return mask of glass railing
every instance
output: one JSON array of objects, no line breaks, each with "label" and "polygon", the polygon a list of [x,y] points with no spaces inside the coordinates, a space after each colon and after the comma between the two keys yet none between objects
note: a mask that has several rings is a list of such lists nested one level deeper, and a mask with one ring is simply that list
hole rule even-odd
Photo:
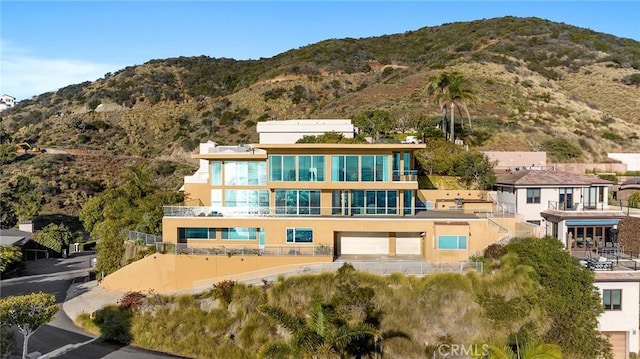
[{"label": "glass railing", "polygon": [[417,181],[418,175],[418,171],[416,170],[395,170],[393,171],[392,180],[395,181]]},{"label": "glass railing", "polygon": [[253,245],[249,246],[235,245],[210,245],[198,244],[176,243],[165,243],[156,243],[156,249],[158,253],[169,254],[209,255],[240,256],[317,256],[328,257],[333,256],[333,246],[323,244],[315,245],[297,245],[275,246],[265,246]]},{"label": "glass railing", "polygon": [[355,207],[343,210],[342,208],[302,207],[233,207],[203,206],[164,206],[164,217],[277,217],[300,216],[329,216],[334,217],[357,216],[400,216],[400,208],[394,207]]}]

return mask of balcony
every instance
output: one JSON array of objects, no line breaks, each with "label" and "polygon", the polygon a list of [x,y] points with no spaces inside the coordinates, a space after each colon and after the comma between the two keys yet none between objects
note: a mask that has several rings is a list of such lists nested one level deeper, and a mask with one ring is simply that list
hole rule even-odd
[{"label": "balcony", "polygon": [[297,245],[275,246],[260,246],[256,245],[252,246],[232,245],[208,245],[180,243],[156,243],[156,249],[157,253],[170,254],[207,255],[238,256],[302,256],[329,257],[333,257],[333,246],[323,244],[315,245]]},{"label": "balcony", "polygon": [[548,209],[552,210],[563,211],[618,211],[621,209],[616,206],[611,206],[603,202],[593,203],[582,203],[578,202],[571,204],[567,204],[563,202],[553,201],[548,201]]},{"label": "balcony", "polygon": [[393,172],[392,179],[395,182],[414,182],[418,180],[418,171],[416,170],[402,170],[398,171],[394,170]]},{"label": "balcony", "polygon": [[343,208],[323,207],[233,207],[211,206],[164,206],[164,217],[225,217],[229,218],[233,217],[237,218],[258,217],[315,217],[321,216],[332,217],[351,217],[355,216],[372,217],[395,217],[402,218],[413,217],[413,214],[406,214],[406,216],[402,216],[402,210],[398,207],[355,207],[343,211]]}]

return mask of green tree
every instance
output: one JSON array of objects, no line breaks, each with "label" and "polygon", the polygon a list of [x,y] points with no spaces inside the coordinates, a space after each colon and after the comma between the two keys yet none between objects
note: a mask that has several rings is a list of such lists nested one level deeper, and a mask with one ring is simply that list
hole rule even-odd
[{"label": "green tree", "polygon": [[561,347],[555,344],[542,344],[531,343],[521,346],[516,346],[515,349],[510,346],[505,346],[489,345],[488,350],[488,355],[482,357],[488,359],[562,359],[563,357]]},{"label": "green tree", "polygon": [[497,179],[494,170],[494,165],[489,160],[487,156],[478,151],[466,151],[462,156],[460,163],[455,166],[456,174],[467,187],[471,187],[477,189],[486,190],[491,188],[495,184]]},{"label": "green tree", "polygon": [[354,125],[360,129],[365,135],[371,136],[374,142],[379,138],[379,134],[386,134],[392,129],[393,123],[390,112],[383,110],[367,110],[354,117]]},{"label": "green tree", "polygon": [[22,257],[22,253],[18,247],[12,246],[0,246],[0,273],[3,273],[7,269],[10,264],[15,263],[21,261]]},{"label": "green tree", "polygon": [[434,98],[435,103],[439,106],[442,114],[442,120],[441,124],[443,132],[447,135],[447,112],[450,107],[450,126],[448,138],[451,142],[455,142],[455,132],[454,128],[455,124],[455,110],[457,109],[461,117],[465,113],[470,126],[471,125],[469,112],[465,101],[471,100],[474,96],[472,91],[468,87],[468,82],[466,78],[457,72],[450,73],[446,72],[435,76],[430,76],[427,88],[428,95]]},{"label": "green tree", "polygon": [[543,238],[519,238],[514,240],[506,246],[507,252],[517,256],[517,264],[528,265],[534,269],[534,277],[539,281],[541,288],[539,294],[540,302],[550,319],[550,327],[542,336],[542,342],[549,343],[558,343],[565,355],[583,358],[611,357],[611,348],[606,338],[602,337],[597,329],[597,318],[603,311],[600,295],[594,284],[594,274],[580,265],[577,260],[562,248],[562,244],[555,238],[548,236]]},{"label": "green tree", "polygon": [[58,309],[54,295],[39,292],[21,296],[11,296],[0,299],[0,324],[8,326],[16,326],[18,330],[24,337],[22,355],[23,359],[27,359],[29,339],[35,331],[43,325],[53,320]]},{"label": "green tree", "polygon": [[42,195],[31,181],[29,177],[20,174],[15,180],[9,183],[8,189],[8,193],[10,193],[13,200],[16,204],[14,210],[19,220],[28,220],[32,219],[38,215],[42,206]]},{"label": "green tree", "polygon": [[62,224],[58,225],[53,222],[45,227],[39,232],[36,234],[34,240],[40,244],[48,248],[57,253],[61,254],[64,249],[68,249],[69,244],[73,242],[73,234],[66,225]]},{"label": "green tree", "polygon": [[6,229],[15,227],[18,222],[18,218],[15,212],[14,207],[11,202],[11,198],[3,192],[4,193],[0,193],[0,229]]},{"label": "green tree", "polygon": [[639,208],[640,206],[640,191],[635,191],[629,196],[628,201],[628,206],[634,208]]}]

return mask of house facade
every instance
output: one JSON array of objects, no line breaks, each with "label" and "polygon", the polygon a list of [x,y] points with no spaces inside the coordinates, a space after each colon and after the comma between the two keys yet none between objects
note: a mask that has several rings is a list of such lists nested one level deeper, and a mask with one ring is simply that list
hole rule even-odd
[{"label": "house facade", "polygon": [[600,332],[608,337],[613,349],[614,359],[628,359],[631,353],[638,353],[640,349],[640,337],[638,333],[640,329],[640,274],[636,271],[617,271],[613,272],[595,272],[595,285],[598,289],[603,302],[604,312],[598,319],[598,328]]},{"label": "house facade", "polygon": [[14,107],[15,105],[15,97],[5,94],[3,94],[0,98],[0,111],[2,111],[8,108]]},{"label": "house facade", "polygon": [[[193,175],[187,176],[181,189],[185,194],[184,204],[164,207],[163,241],[157,253],[133,263],[106,277],[101,284],[105,287],[122,290],[147,290],[151,288],[159,292],[181,291],[207,287],[223,279],[238,280],[306,265],[332,262],[337,259],[376,261],[416,261],[437,264],[467,262],[490,244],[515,236],[517,222],[513,216],[486,216],[486,210],[449,210],[417,210],[418,180],[413,153],[427,145],[421,144],[379,143],[357,144],[303,144],[283,135],[281,143],[272,143],[268,136],[265,143],[234,146],[220,146],[212,142],[203,143],[193,157],[199,160],[200,167]],[[303,129],[291,130],[289,122],[282,120],[284,133],[304,133]],[[468,197],[465,201],[479,202]]]},{"label": "house facade", "polygon": [[550,235],[560,240],[568,248],[576,248],[588,245],[595,247],[603,247],[616,241],[617,225],[625,214],[617,207],[608,205],[608,193],[613,184],[596,176],[582,175],[568,172],[541,170],[523,170],[498,174],[497,182],[495,186],[497,203],[507,212],[516,214],[520,219],[537,227],[537,234],[541,236]]}]

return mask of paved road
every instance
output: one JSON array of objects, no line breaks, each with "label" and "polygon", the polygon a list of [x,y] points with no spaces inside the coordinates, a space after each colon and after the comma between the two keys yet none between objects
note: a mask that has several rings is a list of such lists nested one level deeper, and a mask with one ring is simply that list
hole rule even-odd
[{"label": "paved road", "polygon": [[[66,346],[81,343],[88,343],[75,349],[52,357],[85,359],[112,358],[132,359],[141,358],[145,359],[160,358],[177,358],[174,356],[145,350],[131,346],[105,342],[99,339],[92,341],[96,337],[75,326],[73,322],[64,312],[61,305],[72,282],[86,279],[90,265],[90,259],[94,256],[88,253],[84,255],[78,255],[65,259],[48,259],[25,262],[25,267],[20,276],[0,281],[0,296],[21,295],[39,291],[54,294],[60,309],[52,322],[38,329],[29,341],[29,352],[49,353]],[[16,332],[16,344],[19,349],[22,345],[22,336]]]}]

